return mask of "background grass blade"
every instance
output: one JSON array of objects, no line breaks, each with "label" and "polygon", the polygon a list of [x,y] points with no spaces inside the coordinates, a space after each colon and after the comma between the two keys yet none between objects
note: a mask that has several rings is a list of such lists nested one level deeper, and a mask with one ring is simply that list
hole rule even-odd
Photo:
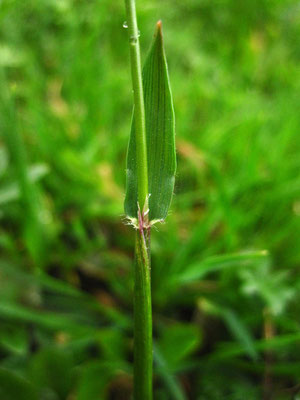
[{"label": "background grass blade", "polygon": [[0,73],[0,81],[3,86],[0,95],[0,109],[4,111],[4,117],[0,122],[0,129],[3,138],[9,151],[10,156],[13,161],[13,165],[17,183],[22,199],[22,205],[24,208],[23,222],[24,240],[31,256],[34,262],[35,268],[42,267],[45,249],[45,239],[44,230],[41,219],[41,209],[42,207],[38,191],[30,178],[25,145],[21,133],[20,124],[14,97],[9,91],[6,82],[6,77],[4,72],[1,68]]},{"label": "background grass blade", "polygon": [[165,384],[170,394],[174,400],[186,400],[186,397],[181,388],[179,384],[168,367],[167,363],[162,354],[157,346],[154,346],[154,359],[157,364],[157,366],[158,372]]},{"label": "background grass blade", "polygon": [[189,283],[201,279],[206,275],[212,272],[219,271],[229,268],[235,267],[239,267],[242,265],[246,265],[248,264],[255,265],[262,262],[268,258],[268,252],[264,250],[261,251],[256,251],[233,254],[229,254],[209,257],[202,261],[189,264],[174,278],[174,282],[182,284]]},{"label": "background grass blade", "polygon": [[[147,145],[149,198],[149,221],[165,219],[167,215],[172,196],[174,185],[176,164],[175,145],[175,135],[174,114],[163,42],[161,22],[159,20],[154,39],[143,69],[143,82],[145,106]],[[129,217],[136,218],[138,210],[137,171],[136,146],[134,116],[133,120],[127,158],[127,186],[125,202],[125,212]]]}]

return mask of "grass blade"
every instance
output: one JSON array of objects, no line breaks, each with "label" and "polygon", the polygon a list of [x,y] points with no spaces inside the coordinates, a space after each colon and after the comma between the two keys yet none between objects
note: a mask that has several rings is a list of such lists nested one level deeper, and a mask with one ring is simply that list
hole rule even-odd
[{"label": "grass blade", "polygon": [[269,254],[265,249],[260,251],[253,251],[221,255],[210,257],[202,261],[193,263],[186,266],[184,270],[177,275],[174,279],[174,283],[179,284],[183,284],[190,283],[203,278],[204,276],[208,274],[216,271],[220,271],[228,268],[237,267],[246,264],[246,265],[250,263],[255,265],[255,264],[263,261],[267,258]]},{"label": "grass blade", "polygon": [[[146,131],[148,174],[149,206],[149,217],[150,223],[158,220],[162,220],[166,218],[171,200],[174,187],[176,165],[175,144],[175,130],[174,113],[169,81],[165,54],[163,44],[161,22],[158,21],[155,36],[143,69],[143,83],[146,121]],[[127,183],[125,203],[125,212],[128,217],[133,218],[137,218],[138,210],[138,165],[136,153],[135,116],[134,114],[132,126],[127,158]]]},{"label": "grass blade", "polygon": [[158,372],[167,387],[170,394],[174,400],[186,400],[186,397],[182,389],[173,374],[169,369],[166,361],[162,354],[157,346],[154,346],[154,358],[158,368]]},{"label": "grass blade", "polygon": [[44,228],[42,224],[41,215],[41,203],[39,193],[29,176],[29,172],[26,148],[24,143],[19,124],[19,119],[14,97],[10,92],[4,69],[0,71],[0,80],[2,87],[0,94],[0,108],[2,112],[0,123],[0,128],[3,138],[11,157],[13,163],[13,167],[24,207],[24,241],[33,260],[35,269],[39,268],[44,264],[45,252],[46,247],[44,242],[45,236]]}]

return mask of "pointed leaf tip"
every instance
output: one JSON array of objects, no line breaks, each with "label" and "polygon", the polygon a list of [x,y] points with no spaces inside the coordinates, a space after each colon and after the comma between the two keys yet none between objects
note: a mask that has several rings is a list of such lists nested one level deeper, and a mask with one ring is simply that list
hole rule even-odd
[{"label": "pointed leaf tip", "polygon": [[159,20],[156,25],[156,30],[154,36],[154,37],[158,37],[161,41],[162,43],[163,39],[162,26],[162,22],[163,21]]}]

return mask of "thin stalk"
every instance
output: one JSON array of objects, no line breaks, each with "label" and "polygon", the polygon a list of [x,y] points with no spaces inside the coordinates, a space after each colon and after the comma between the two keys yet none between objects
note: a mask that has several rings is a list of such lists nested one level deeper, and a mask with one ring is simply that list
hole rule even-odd
[{"label": "thin stalk", "polygon": [[152,400],[152,365],[153,361],[152,348],[152,318],[151,295],[150,266],[150,259],[147,244],[149,240],[147,236],[151,233],[146,230],[137,230],[136,234],[135,261],[135,267],[134,276],[135,280],[134,295],[134,400]]},{"label": "thin stalk", "polygon": [[146,133],[144,98],[142,80],[142,72],[140,55],[139,32],[137,24],[135,0],[125,0],[126,11],[130,42],[130,52],[132,83],[134,96],[134,115],[137,171],[138,193],[138,204],[139,208],[138,223],[139,227],[136,233],[134,279],[135,283],[134,292],[134,400],[152,400],[152,318],[151,295],[150,266],[150,229],[146,228],[148,220],[148,179],[147,156]]},{"label": "thin stalk", "polygon": [[144,99],[142,81],[142,72],[140,54],[139,35],[136,14],[135,0],[125,0],[128,27],[130,42],[130,49],[131,71],[134,100],[135,118],[135,133],[138,170],[138,198],[139,206],[142,211],[148,209],[148,182],[147,159],[146,132]]}]

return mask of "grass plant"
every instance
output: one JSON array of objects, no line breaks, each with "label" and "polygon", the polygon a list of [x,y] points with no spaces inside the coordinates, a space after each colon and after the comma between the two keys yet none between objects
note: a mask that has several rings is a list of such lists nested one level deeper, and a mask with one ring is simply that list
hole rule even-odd
[{"label": "grass plant", "polygon": [[152,315],[151,292],[151,251],[150,244],[151,226],[158,221],[163,221],[167,214],[173,192],[176,166],[175,153],[175,140],[174,115],[162,35],[162,21],[157,22],[155,36],[142,73],[140,56],[139,35],[136,16],[135,0],[125,0],[129,38],[132,80],[134,103],[134,111],[127,157],[127,177],[125,207],[125,213],[136,230],[134,281],[134,400],[152,400]]},{"label": "grass plant", "polygon": [[[300,197],[299,160],[300,92],[299,45],[300,25],[298,1],[250,0],[199,1],[145,0],[138,3],[137,11],[140,33],[142,80],[148,58],[147,54],[156,21],[162,18],[176,117],[177,172],[172,206],[165,223],[151,228],[151,279],[154,377],[153,396],[155,400],[219,400],[224,398],[250,400],[264,399],[289,400],[299,397],[300,233]],[[0,5],[0,244],[0,399],[131,400],[133,391],[133,273],[134,231],[122,221],[126,181],[124,170],[132,109],[132,87],[129,65],[129,30],[122,27],[125,18],[124,1],[30,0],[1,0]],[[132,202],[127,188],[125,214],[137,219],[137,190],[132,190]],[[160,174],[151,175],[150,163],[155,166],[157,161],[149,156],[147,144],[148,192],[153,194],[152,184],[160,182]],[[148,221],[153,219],[154,206],[161,203],[150,195]],[[146,84],[143,88],[146,125],[146,145],[148,132]],[[38,219],[46,239],[34,225]]]}]

